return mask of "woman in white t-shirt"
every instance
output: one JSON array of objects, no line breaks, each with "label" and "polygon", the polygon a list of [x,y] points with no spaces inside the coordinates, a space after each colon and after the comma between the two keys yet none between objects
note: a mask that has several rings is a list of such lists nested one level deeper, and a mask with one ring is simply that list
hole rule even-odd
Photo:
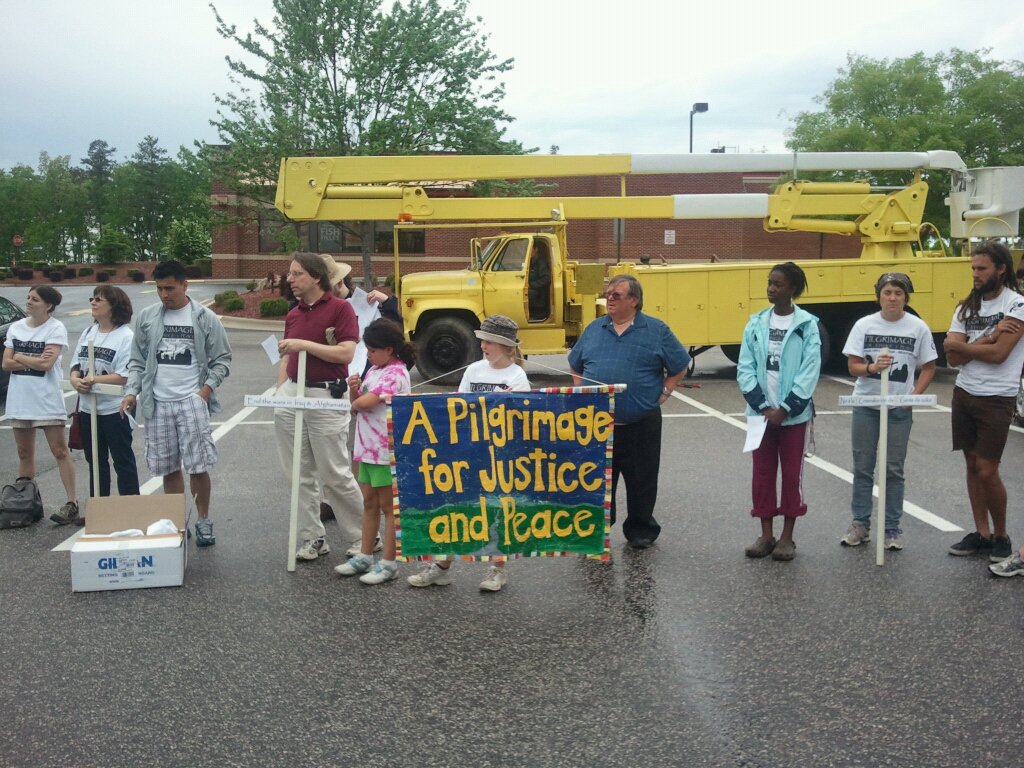
[{"label": "woman in white t-shirt", "polygon": [[65,434],[67,415],[61,385],[63,351],[68,346],[66,326],[51,316],[62,300],[60,292],[49,286],[41,285],[30,288],[26,303],[26,318],[12,325],[7,334],[2,364],[3,369],[11,372],[6,408],[6,414],[14,432],[19,458],[19,477],[35,478],[35,429],[42,429],[57,466],[69,500],[49,518],[60,525],[70,524],[79,517],[75,483],[75,470],[67,445]]},{"label": "woman in white t-shirt", "polygon": [[[926,322],[905,311],[914,286],[905,273],[889,272],[880,276],[874,287],[881,311],[857,320],[850,333],[842,353],[848,357],[848,372],[857,378],[853,395],[881,395],[881,372],[889,369],[888,394],[923,394],[935,375],[937,353],[931,332]],[[880,431],[880,407],[854,406],[851,433],[854,475],[851,505],[853,520],[841,542],[844,546],[856,546],[869,540],[875,467]],[[900,526],[904,496],[904,465],[913,420],[911,407],[888,408],[884,547],[891,550],[901,550],[903,546]]]},{"label": "woman in white t-shirt", "polygon": [[[79,394],[79,406],[74,418],[79,419],[85,455],[91,471],[94,459],[99,461],[99,489],[93,488],[93,471],[89,472],[90,496],[109,496],[111,483],[109,459],[113,461],[120,496],[139,495],[139,482],[135,455],[132,445],[132,428],[127,418],[120,413],[121,396],[90,393],[94,384],[122,385],[126,383],[133,333],[129,325],[133,312],[129,297],[121,288],[100,284],[94,291],[90,303],[94,324],[82,332],[75,349],[70,375],[71,384]],[[91,412],[93,399],[96,399],[98,459],[92,455]],[[94,370],[89,369],[88,346],[91,341],[94,349]]]},{"label": "woman in white t-shirt", "polygon": [[[467,368],[459,386],[459,392],[529,391],[530,383],[521,365],[523,360],[517,336],[518,326],[513,319],[502,315],[493,315],[485,319],[475,334],[480,341],[483,359],[472,364]],[[434,561],[421,572],[407,578],[407,582],[414,587],[450,584],[453,577],[450,571],[452,559]],[[495,592],[501,590],[508,580],[504,560],[496,560],[479,586],[481,590]]]}]

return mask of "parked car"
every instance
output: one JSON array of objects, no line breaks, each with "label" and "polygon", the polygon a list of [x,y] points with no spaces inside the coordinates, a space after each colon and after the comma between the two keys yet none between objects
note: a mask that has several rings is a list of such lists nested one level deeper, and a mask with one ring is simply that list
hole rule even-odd
[{"label": "parked car", "polygon": [[[11,325],[26,316],[22,308],[16,305],[4,297],[0,296],[0,346],[1,348]],[[8,371],[0,371],[0,392],[6,392],[8,387],[10,375]]]}]

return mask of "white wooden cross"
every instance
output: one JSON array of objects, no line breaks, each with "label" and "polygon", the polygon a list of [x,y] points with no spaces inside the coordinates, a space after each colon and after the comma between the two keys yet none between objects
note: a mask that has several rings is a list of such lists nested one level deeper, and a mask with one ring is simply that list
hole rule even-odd
[{"label": "white wooden cross", "polygon": [[[90,428],[92,465],[93,491],[96,496],[100,496],[99,471],[98,438],[97,399],[93,396],[90,411]],[[96,383],[91,386],[90,394],[97,395],[109,395],[124,396],[124,387],[119,385]],[[94,341],[90,340],[88,344],[88,372],[95,376],[95,364]],[[69,380],[62,380],[61,385],[63,391],[77,391]]]},{"label": "white wooden cross", "polygon": [[[884,539],[887,453],[888,413],[889,407],[895,407],[921,405],[935,405],[937,401],[936,395],[888,395],[889,375],[889,366],[881,370],[881,395],[840,396],[839,406],[880,406],[879,425],[879,434],[875,466],[878,479],[877,504],[873,524],[876,535],[876,566],[884,566]],[[890,354],[887,348],[882,350],[882,354]]]},{"label": "white wooden cross", "polygon": [[293,453],[291,473],[291,493],[289,527],[287,570],[292,573],[296,568],[296,546],[300,464],[303,435],[302,434],[304,410],[334,410],[347,413],[352,409],[348,399],[322,398],[304,398],[306,363],[306,351],[300,351],[298,361],[297,397],[285,397],[273,395],[244,395],[244,405],[250,407],[295,408]]}]

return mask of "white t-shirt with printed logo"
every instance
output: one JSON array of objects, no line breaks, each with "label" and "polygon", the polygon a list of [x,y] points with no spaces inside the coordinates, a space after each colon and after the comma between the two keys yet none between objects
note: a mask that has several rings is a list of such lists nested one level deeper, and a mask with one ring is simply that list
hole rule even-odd
[{"label": "white t-shirt with printed logo", "polygon": [[771,407],[779,407],[780,360],[783,342],[786,334],[791,327],[795,316],[795,311],[785,315],[779,315],[773,311],[770,316],[768,346],[768,355],[766,363],[766,397]]},{"label": "white t-shirt with printed logo", "polygon": [[63,353],[68,344],[66,327],[58,320],[52,317],[38,327],[31,327],[27,318],[14,323],[7,332],[5,347],[10,348],[16,353],[37,357],[42,355],[47,345],[57,345],[61,347],[57,361],[48,371],[22,370],[11,371],[6,404],[6,414],[9,418],[27,420],[51,420],[68,418],[61,385]]},{"label": "white t-shirt with printed logo", "polygon": [[[1024,344],[1019,341],[1003,363],[995,364],[972,359],[962,366],[955,385],[976,396],[1016,396],[1019,386],[1024,355]],[[1000,320],[1009,316],[1024,322],[1024,296],[1004,287],[998,296],[988,301],[983,300],[978,314],[964,322],[959,319],[959,306],[954,312],[949,332],[966,334],[969,343],[994,331]]]},{"label": "white t-shirt with printed logo", "polygon": [[153,396],[157,401],[166,402],[184,400],[197,392],[202,384],[199,380],[200,374],[195,357],[194,330],[191,303],[180,309],[164,311],[163,318],[164,329],[162,337],[157,346],[157,362],[158,368],[154,383]]},{"label": "white t-shirt with printed logo", "polygon": [[[134,334],[129,325],[119,326],[106,333],[99,331],[99,326],[94,323],[81,334],[75,349],[72,367],[77,365],[84,376],[89,372],[88,359],[88,343],[92,340],[94,347],[95,375],[116,374],[127,377],[130,354]],[[114,395],[102,395],[82,394],[79,400],[79,412],[91,412],[93,398],[97,399],[97,414],[106,415],[118,413],[122,397]]]},{"label": "white t-shirt with printed logo", "polygon": [[[878,312],[858,320],[851,330],[843,350],[843,355],[863,358],[869,364],[874,363],[883,349],[888,349],[894,359],[889,368],[889,395],[911,394],[914,388],[917,370],[923,365],[936,359],[937,353],[930,329],[920,318],[908,312],[895,322],[887,320]],[[865,377],[857,377],[853,395],[881,395],[881,371]]]},{"label": "white t-shirt with printed logo", "polygon": [[522,367],[515,363],[503,368],[495,368],[485,359],[473,363],[466,370],[459,386],[459,392],[526,391],[530,390],[530,384],[526,374]]}]

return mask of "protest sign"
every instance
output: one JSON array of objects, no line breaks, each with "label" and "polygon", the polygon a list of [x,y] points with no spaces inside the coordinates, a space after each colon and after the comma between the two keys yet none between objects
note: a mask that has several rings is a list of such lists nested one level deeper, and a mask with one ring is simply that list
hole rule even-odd
[{"label": "protest sign", "polygon": [[527,392],[464,393],[400,396],[392,398],[389,415],[395,481],[398,555],[403,559],[432,559],[452,555],[463,559],[480,560],[575,554],[605,555],[608,551],[614,387],[579,387]]}]

